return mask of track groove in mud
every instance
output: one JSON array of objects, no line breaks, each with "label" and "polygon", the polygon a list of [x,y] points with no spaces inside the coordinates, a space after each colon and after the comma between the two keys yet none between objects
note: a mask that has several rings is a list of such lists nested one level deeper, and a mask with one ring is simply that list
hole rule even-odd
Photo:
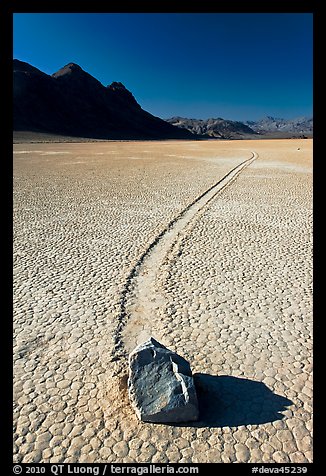
[{"label": "track groove in mud", "polygon": [[[113,339],[114,339],[114,347],[112,352],[111,361],[118,361],[118,363],[127,358],[128,351],[126,341],[135,336],[127,336],[126,328],[130,325],[133,318],[141,313],[143,323],[149,320],[151,314],[159,303],[159,296],[155,296],[152,286],[155,282],[156,274],[159,266],[172,248],[175,247],[176,243],[187,226],[198,218],[198,213],[204,209],[218,193],[231,183],[241,172],[245,168],[251,164],[259,155],[255,152],[251,152],[251,157],[245,160],[232,169],[217,182],[207,190],[197,197],[172,220],[168,224],[147,247],[131,270],[128,276],[123,290],[121,296],[118,322]],[[130,334],[134,333],[130,330]]]}]

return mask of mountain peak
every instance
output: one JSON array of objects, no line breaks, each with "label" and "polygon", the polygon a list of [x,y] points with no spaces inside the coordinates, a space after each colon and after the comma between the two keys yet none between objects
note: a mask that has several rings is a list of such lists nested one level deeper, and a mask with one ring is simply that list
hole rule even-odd
[{"label": "mountain peak", "polygon": [[64,68],[68,68],[72,70],[82,70],[82,69],[78,64],[71,62],[72,63],[68,63]]},{"label": "mountain peak", "polygon": [[124,85],[120,82],[113,81],[109,86],[108,84],[108,88],[114,91],[116,90],[125,91],[123,90],[128,91]]},{"label": "mountain peak", "polygon": [[118,100],[124,102],[122,103],[127,104],[130,106],[140,108],[140,106],[131,92],[120,82],[113,81],[110,85],[106,86],[108,90],[113,92],[115,96]]},{"label": "mountain peak", "polygon": [[69,63],[52,75],[52,76],[56,78],[61,76],[68,75],[69,75],[75,72],[84,72],[82,69],[78,64],[74,63],[70,62],[72,63]]},{"label": "mountain peak", "polygon": [[90,74],[82,69],[78,64],[72,62],[69,63],[52,75],[52,79],[53,78],[60,82],[64,82],[72,87],[77,87],[81,88],[80,93],[82,93],[82,91],[87,94],[90,87],[99,91],[105,89],[101,82],[94,77]]}]

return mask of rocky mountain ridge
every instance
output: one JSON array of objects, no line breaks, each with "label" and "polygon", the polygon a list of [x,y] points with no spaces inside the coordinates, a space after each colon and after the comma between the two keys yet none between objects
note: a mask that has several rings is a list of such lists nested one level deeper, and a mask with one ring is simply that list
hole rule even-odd
[{"label": "rocky mountain ridge", "polygon": [[313,117],[301,117],[290,119],[275,118],[271,116],[267,116],[258,121],[246,121],[245,124],[252,128],[256,132],[260,134],[265,134],[278,132],[282,133],[303,135],[312,136],[313,134]]},{"label": "rocky mountain ridge", "polygon": [[242,122],[238,121],[226,120],[222,118],[210,118],[205,120],[201,119],[191,119],[177,116],[165,120],[173,125],[190,131],[195,134],[205,135],[212,138],[229,140],[232,139],[248,139],[271,138],[313,137],[313,119],[311,118],[281,119],[276,119],[270,116],[257,121],[248,121]]},{"label": "rocky mountain ridge", "polygon": [[239,139],[247,137],[252,137],[256,135],[255,131],[247,125],[237,121],[226,120],[222,118],[211,118],[206,120],[198,119],[190,119],[177,116],[165,120],[173,125],[190,131],[195,134],[206,135],[207,137],[219,139]]},{"label": "rocky mountain ridge", "polygon": [[33,66],[18,60],[14,60],[13,97],[14,110],[13,119],[14,131],[28,131],[48,133],[70,136],[103,139],[123,139],[127,140],[148,139],[191,139],[195,138],[192,133],[187,130],[182,130],[143,110],[129,90],[120,82],[114,82],[106,87],[74,62],[68,64],[52,75],[47,75]]}]

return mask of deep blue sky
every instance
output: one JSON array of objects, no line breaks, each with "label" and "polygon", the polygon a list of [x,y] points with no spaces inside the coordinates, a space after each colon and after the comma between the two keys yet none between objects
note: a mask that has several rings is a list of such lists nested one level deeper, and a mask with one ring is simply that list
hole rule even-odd
[{"label": "deep blue sky", "polygon": [[312,14],[293,13],[285,14],[216,13],[200,14],[131,13],[71,14],[14,14],[14,58],[27,62],[49,74],[53,73],[69,62],[77,63],[105,85],[120,80],[133,94],[144,109],[164,119],[176,115],[195,118],[221,117],[234,120],[259,119],[266,115],[288,118],[312,115]]}]

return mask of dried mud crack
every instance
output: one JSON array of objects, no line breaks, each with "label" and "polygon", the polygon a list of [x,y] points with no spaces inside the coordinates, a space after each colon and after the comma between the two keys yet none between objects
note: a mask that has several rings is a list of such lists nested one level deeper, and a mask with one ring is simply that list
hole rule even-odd
[{"label": "dried mud crack", "polygon": [[160,267],[168,259],[176,256],[185,237],[189,235],[194,224],[210,203],[219,193],[233,182],[242,171],[258,158],[257,152],[251,152],[251,157],[243,161],[233,168],[211,187],[196,198],[173,219],[168,224],[164,230],[150,243],[128,275],[121,297],[118,324],[114,336],[114,347],[112,351],[111,361],[117,362],[114,374],[126,371],[125,364],[128,354],[135,345],[151,336],[151,320],[158,310],[165,305],[163,296],[155,285]]},{"label": "dried mud crack", "polygon": [[[60,143],[14,144],[14,204],[13,429],[13,463],[192,463],[218,462],[283,463],[304,463],[312,461],[312,149],[312,140],[264,140],[254,141],[208,141]],[[200,421],[190,425],[165,425],[140,422],[130,404],[127,391],[127,353],[149,333],[190,362],[198,391]],[[259,153],[259,160],[253,160],[251,149]]]}]

